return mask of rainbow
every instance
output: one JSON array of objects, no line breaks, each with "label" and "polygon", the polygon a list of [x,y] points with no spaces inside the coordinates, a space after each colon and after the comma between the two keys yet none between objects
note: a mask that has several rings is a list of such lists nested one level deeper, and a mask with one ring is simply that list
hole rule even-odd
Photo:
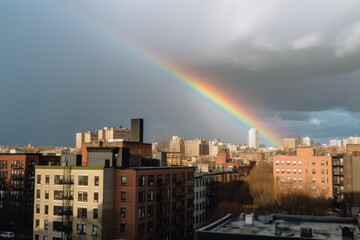
[{"label": "rainbow", "polygon": [[142,50],[138,47],[133,47],[120,40],[117,42],[125,49],[134,55],[143,60],[170,76],[170,77],[202,97],[212,104],[219,108],[243,124],[249,127],[256,128],[264,139],[274,146],[280,146],[280,140],[277,135],[269,131],[267,127],[262,124],[256,115],[244,107],[238,104],[233,100],[214,87],[207,83],[206,79],[202,79],[198,77],[186,72],[162,59],[155,54],[148,51]]},{"label": "rainbow", "polygon": [[265,140],[274,146],[280,146],[280,138],[274,133],[269,130],[259,119],[254,113],[239,104],[214,87],[207,83],[206,79],[203,79],[186,72],[162,59],[149,51],[144,50],[134,44],[128,44],[128,43],[123,36],[116,35],[113,31],[107,30],[103,27],[97,26],[96,22],[90,25],[88,24],[92,21],[82,20],[77,15],[69,14],[81,22],[86,26],[99,33],[109,41],[119,46],[136,57],[142,60],[166,74],[170,76],[170,77],[202,97],[215,106],[236,119],[236,120],[249,127],[256,128]]}]

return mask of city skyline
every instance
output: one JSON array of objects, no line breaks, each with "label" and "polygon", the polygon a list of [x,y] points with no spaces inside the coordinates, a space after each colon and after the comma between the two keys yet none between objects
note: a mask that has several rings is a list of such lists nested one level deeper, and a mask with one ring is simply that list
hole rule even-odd
[{"label": "city skyline", "polygon": [[23,145],[27,144],[75,146],[75,132],[110,126],[130,126],[128,118],[144,118],[146,127],[145,141],[150,142],[176,135],[180,135],[188,139],[203,137],[207,139],[220,138],[223,142],[246,143],[248,129],[254,127],[260,129],[260,143],[273,146],[272,139],[293,136],[308,136],[317,142],[328,143],[330,139],[359,135],[358,128],[360,123],[357,91],[360,65],[360,20],[356,11],[360,6],[357,1],[337,2],[320,1],[316,2],[306,1],[291,4],[286,1],[270,1],[265,3],[258,1],[196,2],[190,9],[186,3],[178,1],[149,3],[141,1],[121,3],[117,2],[102,3],[91,1],[72,3],[58,2],[18,3],[3,1],[0,5],[0,29],[3,33],[0,42],[0,64],[0,108],[2,112],[0,135],[0,145]]}]

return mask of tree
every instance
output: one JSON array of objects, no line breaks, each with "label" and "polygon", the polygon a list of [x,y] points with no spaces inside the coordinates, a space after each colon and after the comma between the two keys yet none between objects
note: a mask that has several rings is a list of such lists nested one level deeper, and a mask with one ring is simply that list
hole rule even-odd
[{"label": "tree", "polygon": [[249,183],[250,189],[250,193],[253,199],[253,204],[256,206],[258,213],[262,214],[272,212],[276,206],[276,203],[274,193],[273,165],[269,162],[261,161],[251,171],[249,176],[244,179]]}]

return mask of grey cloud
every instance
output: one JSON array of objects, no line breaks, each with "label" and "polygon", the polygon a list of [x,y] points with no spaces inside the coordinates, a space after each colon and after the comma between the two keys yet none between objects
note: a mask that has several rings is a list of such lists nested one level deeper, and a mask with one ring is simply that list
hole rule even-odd
[{"label": "grey cloud", "polygon": [[286,112],[281,112],[276,115],[276,117],[282,120],[288,120],[299,121],[303,121],[307,120],[311,118],[310,114],[306,112],[300,112],[288,111]]}]

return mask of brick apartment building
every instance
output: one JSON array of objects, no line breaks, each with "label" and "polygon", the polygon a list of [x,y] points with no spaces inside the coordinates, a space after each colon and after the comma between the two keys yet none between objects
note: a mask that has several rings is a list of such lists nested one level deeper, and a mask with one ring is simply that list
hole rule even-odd
[{"label": "brick apartment building", "polygon": [[[29,153],[2,153],[0,156],[0,224],[4,225],[3,227],[7,229],[17,226],[16,232],[20,233],[28,231],[31,231],[32,227],[34,196],[34,187],[35,165],[42,165],[57,164],[60,160],[60,156],[52,155]],[[9,226],[10,222],[14,223],[13,226]]]},{"label": "brick apartment building", "polygon": [[273,165],[273,169],[275,189],[276,189],[280,192],[289,192],[290,190],[297,191],[301,190],[310,192],[312,196],[323,196],[329,198],[333,198],[333,187],[332,156],[315,156],[315,148],[297,148],[297,154],[294,156],[274,156]]},{"label": "brick apartment building", "polygon": [[[65,236],[74,239],[187,239],[192,239],[193,235],[194,187],[194,167],[170,167],[148,166],[130,167],[78,166],[65,167],[57,166],[48,166],[46,167],[36,167],[36,183],[34,217],[34,239],[61,239]],[[67,169],[69,169],[70,182],[68,191],[66,192],[64,183],[60,180],[65,178]],[[64,199],[70,199],[67,203]]]}]

